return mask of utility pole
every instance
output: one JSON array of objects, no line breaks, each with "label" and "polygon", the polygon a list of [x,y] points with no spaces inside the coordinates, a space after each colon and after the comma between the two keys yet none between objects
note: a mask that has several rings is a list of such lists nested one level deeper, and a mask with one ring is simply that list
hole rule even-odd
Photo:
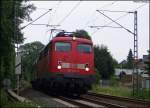
[{"label": "utility pole", "polygon": [[[133,32],[130,30],[126,28],[114,20],[103,13],[100,11],[106,11],[108,10],[95,10],[98,12],[103,15],[109,19],[113,22],[120,26],[120,27],[124,29],[130,33],[134,36],[134,53],[133,68],[132,78],[133,88],[133,95],[136,95],[136,92],[138,96],[139,90],[139,79],[138,64],[138,39],[137,24],[137,11],[132,12],[122,11],[108,11],[110,12],[120,12],[133,13],[134,15],[134,32]],[[106,26],[102,26],[104,27],[119,28],[119,27]],[[92,28],[94,28],[94,26],[89,26]],[[96,26],[99,27],[103,27],[101,26]]]},{"label": "utility pole", "polygon": [[17,45],[16,49],[17,48],[16,50],[16,54],[15,58],[16,56],[15,67],[15,72],[17,79],[17,85],[16,90],[17,88],[17,93],[19,96],[19,91],[20,83],[19,81],[20,77],[19,79],[21,72],[20,68],[21,70],[21,63],[20,65],[21,59],[19,56],[18,52],[18,36],[17,23],[17,18],[18,10],[16,6],[17,6],[17,1],[14,1],[14,37],[16,37],[17,39]]},{"label": "utility pole", "polygon": [[133,95],[136,95],[136,92],[138,96],[139,86],[139,79],[138,64],[138,41],[137,26],[137,11],[134,11],[134,60],[133,67],[134,65],[133,72]]}]

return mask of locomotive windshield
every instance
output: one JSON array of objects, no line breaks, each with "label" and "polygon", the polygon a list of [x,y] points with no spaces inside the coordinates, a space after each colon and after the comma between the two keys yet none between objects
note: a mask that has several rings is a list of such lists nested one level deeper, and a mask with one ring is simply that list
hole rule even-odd
[{"label": "locomotive windshield", "polygon": [[77,47],[77,51],[80,52],[85,53],[89,53],[93,50],[92,49],[91,45],[87,44],[78,44]]},{"label": "locomotive windshield", "polygon": [[66,42],[56,42],[55,45],[55,51],[62,52],[66,52],[70,51],[71,47],[71,44]]}]

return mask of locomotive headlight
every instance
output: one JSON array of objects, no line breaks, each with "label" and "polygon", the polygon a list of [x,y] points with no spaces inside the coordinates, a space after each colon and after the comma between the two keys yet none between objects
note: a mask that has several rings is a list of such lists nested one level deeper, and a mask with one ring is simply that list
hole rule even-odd
[{"label": "locomotive headlight", "polygon": [[58,64],[57,69],[61,69],[62,68],[60,64],[59,66]]},{"label": "locomotive headlight", "polygon": [[61,63],[61,61],[58,61],[57,69],[61,69],[62,68]]},{"label": "locomotive headlight", "polygon": [[89,68],[87,67],[86,66],[85,71],[89,71]]},{"label": "locomotive headlight", "polygon": [[74,35],[72,39],[75,40],[76,40],[76,36],[75,38]]}]

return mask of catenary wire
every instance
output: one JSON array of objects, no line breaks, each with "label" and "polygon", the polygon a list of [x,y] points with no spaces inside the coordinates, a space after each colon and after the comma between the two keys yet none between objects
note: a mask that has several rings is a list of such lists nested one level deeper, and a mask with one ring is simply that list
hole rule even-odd
[{"label": "catenary wire", "polygon": [[[125,14],[121,16],[114,20],[117,21],[122,18],[128,15],[128,13]],[[97,30],[95,30],[92,34],[92,35],[96,33],[99,29],[103,29],[105,27],[100,27],[102,28],[97,28]],[[106,24],[103,26],[107,26],[113,23],[114,22],[110,22]]]},{"label": "catenary wire", "polygon": [[[119,1],[113,1],[112,3],[106,4],[99,8],[104,8],[109,7],[116,3],[117,2]],[[88,20],[85,24],[83,28],[84,30],[90,22],[90,20]],[[90,18],[94,17],[93,16],[96,12],[95,11],[91,14]],[[96,18],[92,21],[96,21],[97,20],[97,16]]]},{"label": "catenary wire", "polygon": [[[63,21],[64,23],[64,20],[68,17],[69,17],[70,14],[78,7],[81,2],[80,0],[71,10],[59,23],[56,25],[60,25]],[[51,30],[52,29],[50,29],[46,31],[46,33]]]},{"label": "catenary wire", "polygon": [[[117,18],[115,21],[117,21],[122,18],[128,15],[130,13],[127,13]],[[141,5],[138,7],[132,10],[133,11],[134,11],[141,8],[147,4],[142,4],[144,5]],[[100,27],[102,28],[98,28],[90,35],[93,35],[101,29],[105,27]],[[103,26],[107,26],[113,23],[112,21],[108,23]]]},{"label": "catenary wire", "polygon": [[68,18],[70,14],[78,7],[81,2],[80,0],[71,10],[59,23],[57,24],[59,25],[64,22],[67,18],[67,16]]},{"label": "catenary wire", "polygon": [[32,23],[36,21],[45,15],[53,9],[49,9],[49,10],[34,20],[23,27],[20,29],[23,29],[28,26],[32,24]]},{"label": "catenary wire", "polygon": [[52,17],[53,19],[55,15],[57,11],[57,10],[62,2],[63,1],[58,1],[58,2],[55,7],[54,7],[51,9],[55,8],[54,11],[54,13],[52,15],[50,14],[48,22],[49,25],[50,21],[52,21]]},{"label": "catenary wire", "polygon": [[[49,16],[49,20],[48,20],[47,25],[49,25],[50,24],[50,21],[52,22],[52,18],[54,18],[54,16],[58,8],[60,6],[60,3],[62,3],[62,1],[58,1],[58,3],[55,6],[54,5],[52,9],[54,10],[54,13],[53,14],[50,14],[50,16]],[[46,28],[46,30],[45,30],[45,36],[47,35],[47,28]],[[51,33],[49,37],[49,41],[51,36]],[[51,26],[52,28],[53,26]],[[49,27],[47,26],[47,27]],[[54,27],[55,27],[55,26]]]}]

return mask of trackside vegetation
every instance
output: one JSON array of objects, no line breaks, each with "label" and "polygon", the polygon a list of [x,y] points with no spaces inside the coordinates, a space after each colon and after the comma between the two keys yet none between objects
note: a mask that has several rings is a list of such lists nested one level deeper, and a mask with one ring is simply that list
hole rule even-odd
[{"label": "trackside vegetation", "polygon": [[22,107],[26,104],[22,103],[16,103],[10,102],[7,94],[5,91],[3,83],[4,79],[6,82],[6,79],[10,81],[9,86],[9,88],[14,89],[16,84],[15,67],[15,50],[16,44],[18,44],[23,43],[24,39],[23,34],[21,31],[21,26],[20,28],[21,22],[22,24],[24,20],[29,21],[31,21],[30,14],[31,13],[36,9],[32,4],[27,4],[27,1],[29,0],[1,0],[0,3],[1,11],[0,9],[1,19],[1,27],[0,46],[0,93],[1,91],[0,100],[0,107],[4,108],[5,107],[12,107],[16,105],[22,106]]},{"label": "trackside vegetation", "polygon": [[33,102],[27,102],[29,103],[26,102],[12,101],[9,99],[8,95],[3,88],[2,90],[1,88],[0,93],[1,94],[0,97],[1,101],[0,102],[0,107],[3,108],[22,108],[23,107],[28,108],[32,107],[33,108],[38,106],[37,103]]},{"label": "trackside vegetation", "polygon": [[92,90],[97,93],[108,94],[109,95],[120,96],[131,97],[132,93],[132,90],[126,87],[121,86],[123,87],[119,86],[120,87],[116,86],[105,86],[93,85],[93,89]]},{"label": "trackside vegetation", "polygon": [[120,96],[125,97],[134,98],[141,99],[146,101],[150,101],[150,90],[148,89],[143,89],[139,90],[139,94],[134,96],[133,95],[132,88],[130,88],[122,86],[102,86],[95,84],[94,86],[93,84],[92,90],[93,92],[98,93],[110,95],[116,96]]}]

